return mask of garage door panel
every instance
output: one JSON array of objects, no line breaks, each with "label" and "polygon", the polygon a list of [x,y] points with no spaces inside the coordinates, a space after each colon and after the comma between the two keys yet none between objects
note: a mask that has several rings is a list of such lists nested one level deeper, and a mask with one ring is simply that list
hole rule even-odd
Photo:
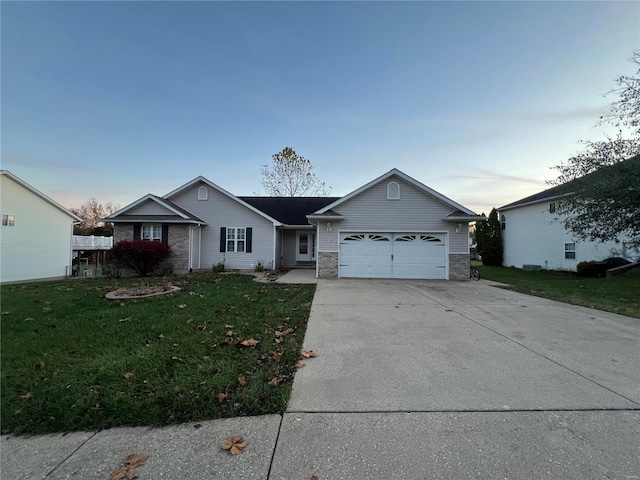
[{"label": "garage door panel", "polygon": [[356,234],[346,235],[342,240],[340,244],[340,268],[341,276],[346,277],[379,278],[389,278],[392,274],[391,256],[392,254],[392,236],[389,234],[367,233],[369,234]]},{"label": "garage door panel", "polygon": [[444,235],[422,233],[416,234],[366,233],[364,234],[345,234],[341,235],[340,252],[340,277],[346,277],[446,279],[446,244]]}]

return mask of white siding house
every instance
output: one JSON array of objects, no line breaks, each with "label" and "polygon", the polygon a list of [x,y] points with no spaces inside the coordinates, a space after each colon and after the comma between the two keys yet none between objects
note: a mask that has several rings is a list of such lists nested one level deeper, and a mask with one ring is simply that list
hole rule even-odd
[{"label": "white siding house", "polygon": [[526,265],[540,266],[540,269],[575,271],[577,264],[583,261],[602,260],[608,257],[623,257],[633,261],[638,260],[638,252],[627,245],[622,237],[618,242],[605,242],[583,241],[575,237],[572,232],[564,228],[562,217],[555,212],[555,200],[559,197],[558,188],[553,188],[502,207],[498,211],[502,228],[503,250],[503,265],[521,268]]},{"label": "white siding house", "polygon": [[0,229],[0,282],[40,279],[65,276],[72,259],[72,247],[73,225],[81,219],[50,198],[7,171],[0,171],[0,206],[2,213],[2,225]]}]

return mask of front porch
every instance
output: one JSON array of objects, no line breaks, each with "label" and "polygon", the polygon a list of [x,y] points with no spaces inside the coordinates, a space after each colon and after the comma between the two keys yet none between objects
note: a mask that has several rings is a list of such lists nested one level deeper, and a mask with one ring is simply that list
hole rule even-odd
[{"label": "front porch", "polygon": [[316,254],[317,248],[315,227],[309,226],[294,227],[282,228],[278,230],[278,244],[279,260],[278,267],[286,269],[316,269]]}]

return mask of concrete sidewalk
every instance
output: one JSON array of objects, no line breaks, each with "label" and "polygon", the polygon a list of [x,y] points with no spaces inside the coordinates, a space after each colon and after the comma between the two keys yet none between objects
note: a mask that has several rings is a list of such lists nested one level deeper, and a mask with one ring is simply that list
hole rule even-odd
[{"label": "concrete sidewalk", "polygon": [[[151,455],[138,470],[139,479],[173,478],[296,479],[348,479],[557,478],[570,479],[601,478],[638,479],[640,474],[640,349],[639,320],[514,293],[479,282],[431,282],[368,280],[319,280],[303,345],[318,352],[296,375],[286,414],[226,419],[161,428],[127,428],[34,437],[1,436],[0,477],[10,479],[107,479],[131,452]],[[242,455],[232,456],[219,448],[229,435],[242,435],[249,443]]]}]

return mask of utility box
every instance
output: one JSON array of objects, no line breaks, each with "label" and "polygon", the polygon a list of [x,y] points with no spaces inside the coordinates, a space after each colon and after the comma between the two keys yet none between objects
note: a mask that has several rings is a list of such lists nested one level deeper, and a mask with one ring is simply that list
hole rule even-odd
[{"label": "utility box", "polygon": [[541,271],[542,269],[541,265],[538,265],[527,264],[523,265],[523,270],[526,271]]}]

